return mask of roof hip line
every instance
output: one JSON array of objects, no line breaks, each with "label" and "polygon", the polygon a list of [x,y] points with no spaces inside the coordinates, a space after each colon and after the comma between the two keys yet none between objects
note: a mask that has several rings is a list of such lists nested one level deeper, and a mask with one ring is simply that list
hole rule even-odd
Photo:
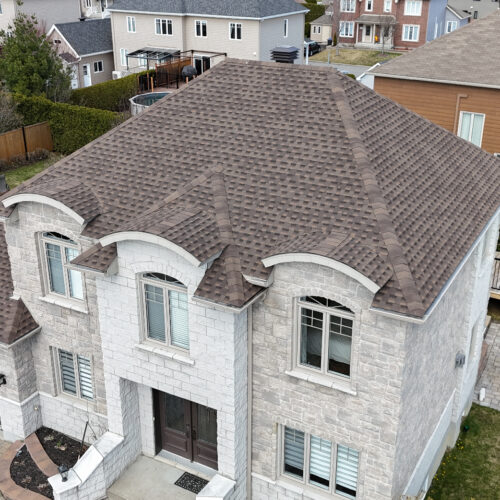
[{"label": "roof hip line", "polygon": [[333,72],[328,78],[331,90],[348,138],[351,144],[354,162],[359,167],[362,181],[372,207],[383,240],[389,255],[390,264],[394,270],[395,276],[401,286],[401,290],[411,314],[425,315],[425,309],[402,248],[397,236],[387,205],[377,181],[376,175],[370,164],[369,156],[363,142],[349,101],[344,88],[341,76]]}]

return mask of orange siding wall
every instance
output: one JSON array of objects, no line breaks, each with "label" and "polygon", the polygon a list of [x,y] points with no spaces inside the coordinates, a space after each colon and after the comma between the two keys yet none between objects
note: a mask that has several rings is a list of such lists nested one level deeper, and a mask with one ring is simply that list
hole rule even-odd
[{"label": "orange siding wall", "polygon": [[439,125],[455,133],[457,132],[460,111],[468,111],[486,114],[482,142],[482,148],[491,153],[500,152],[500,89],[492,89],[464,86],[396,79],[392,78],[375,77],[374,89],[379,93],[386,96],[407,108],[421,115]]}]

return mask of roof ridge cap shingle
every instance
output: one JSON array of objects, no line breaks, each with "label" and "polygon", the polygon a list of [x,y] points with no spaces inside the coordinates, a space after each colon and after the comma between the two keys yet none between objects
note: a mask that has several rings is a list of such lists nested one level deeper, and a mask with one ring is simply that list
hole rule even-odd
[{"label": "roof ridge cap shingle", "polygon": [[425,309],[403,250],[396,233],[386,202],[379,185],[374,171],[371,167],[368,154],[357,126],[355,118],[340,75],[333,73],[328,76],[328,81],[343,123],[347,137],[352,146],[353,159],[359,169],[364,187],[372,208],[381,236],[389,255],[389,264],[393,267],[395,276],[401,287],[402,292],[409,310],[414,314],[421,315],[425,314]]}]

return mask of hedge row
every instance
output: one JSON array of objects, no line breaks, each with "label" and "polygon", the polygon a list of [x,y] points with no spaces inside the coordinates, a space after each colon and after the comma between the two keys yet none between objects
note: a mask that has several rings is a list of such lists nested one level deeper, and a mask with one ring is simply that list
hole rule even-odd
[{"label": "hedge row", "polygon": [[[129,75],[125,77],[97,84],[84,88],[74,90],[71,94],[70,101],[72,104],[94,108],[118,112],[122,112],[129,109],[129,99],[137,94],[139,90],[138,77],[148,72],[141,72],[141,73]],[[149,71],[150,76],[154,75],[154,71]]]},{"label": "hedge row", "polygon": [[55,151],[66,155],[82,147],[103,134],[118,124],[123,118],[117,113],[109,111],[84,107],[61,103],[55,103],[41,96],[31,97],[15,94],[14,99],[18,105],[17,110],[22,117],[24,125],[28,125],[46,121],[50,123]]}]

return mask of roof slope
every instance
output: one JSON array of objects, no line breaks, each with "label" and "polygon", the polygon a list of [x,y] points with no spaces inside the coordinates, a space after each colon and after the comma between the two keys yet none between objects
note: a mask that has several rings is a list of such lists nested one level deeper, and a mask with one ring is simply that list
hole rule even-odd
[{"label": "roof slope", "polygon": [[81,21],[57,24],[55,26],[79,56],[83,56],[96,53],[111,51],[113,50],[111,26],[111,20],[108,18],[101,19]]},{"label": "roof slope", "polygon": [[[263,266],[262,259],[282,253],[309,253],[336,260],[358,271],[380,287],[373,304],[383,309],[419,317],[423,316],[500,204],[500,162],[482,150],[329,68],[228,60],[180,90],[60,162],[13,192],[38,192],[37,184],[65,185],[70,180],[84,183],[99,203],[100,213],[85,226],[84,234],[96,238],[122,231],[142,231],[168,238],[201,261],[215,257],[195,295],[238,307],[260,291],[240,276],[267,279],[271,270]],[[328,126],[318,122],[302,128],[304,116],[329,113]]]},{"label": "roof slope", "polygon": [[173,0],[115,0],[113,4],[108,10],[163,13],[180,14],[191,14],[217,16],[256,18],[258,19],[283,14],[299,12],[307,12],[308,9],[292,0]]},{"label": "roof slope", "polygon": [[416,49],[405,55],[393,59],[369,72],[378,76],[399,77],[420,80],[433,80],[451,83],[479,86],[486,86],[500,88],[500,51],[498,47],[498,38],[500,31],[500,10],[497,11],[482,19],[473,22],[451,33],[445,35]]},{"label": "roof slope", "polygon": [[310,24],[321,25],[331,25],[333,24],[332,15],[328,14],[324,14],[310,22],[312,23]]}]

